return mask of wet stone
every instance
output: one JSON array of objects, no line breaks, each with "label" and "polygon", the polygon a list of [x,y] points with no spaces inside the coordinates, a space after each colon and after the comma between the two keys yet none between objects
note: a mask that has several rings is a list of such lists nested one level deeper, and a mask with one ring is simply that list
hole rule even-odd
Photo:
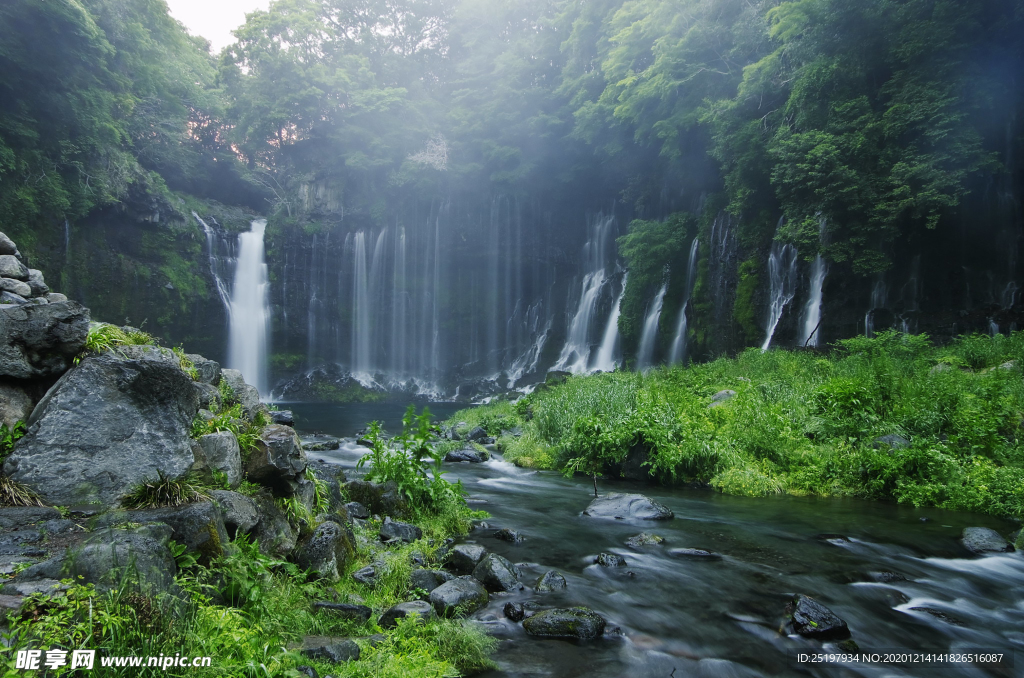
[{"label": "wet stone", "polygon": [[523,621],[523,627],[529,635],[542,638],[569,638],[583,640],[593,640],[602,634],[606,625],[606,620],[591,609],[584,607],[574,607],[572,608],[558,608],[541,611]]},{"label": "wet stone", "polygon": [[567,583],[563,575],[553,569],[544,574],[537,582],[535,588],[539,592],[548,592],[567,588]]},{"label": "wet stone", "polygon": [[668,554],[675,557],[699,560],[716,560],[721,559],[721,555],[707,550],[694,548],[677,548],[668,550]]},{"label": "wet stone", "polygon": [[507,528],[503,528],[496,531],[493,536],[497,539],[511,543],[521,543],[525,538],[518,531]]},{"label": "wet stone", "polygon": [[624,558],[616,554],[606,553],[602,553],[597,556],[595,563],[603,567],[622,567],[626,566],[626,562]]},{"label": "wet stone", "polygon": [[820,640],[842,640],[850,637],[850,633],[847,623],[826,607],[812,598],[798,593],[787,607],[790,612],[792,631],[799,635]]}]

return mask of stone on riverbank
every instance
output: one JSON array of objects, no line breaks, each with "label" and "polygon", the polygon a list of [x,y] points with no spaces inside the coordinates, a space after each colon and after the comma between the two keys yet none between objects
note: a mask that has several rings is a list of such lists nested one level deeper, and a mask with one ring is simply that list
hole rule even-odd
[{"label": "stone on riverbank", "polygon": [[518,531],[507,528],[503,528],[496,531],[493,536],[497,539],[511,543],[521,543],[524,539],[523,535]]},{"label": "stone on riverbank", "polygon": [[458,574],[466,575],[471,573],[487,553],[485,548],[476,544],[471,544],[465,543],[454,546],[449,553],[445,562],[445,567],[450,570]]},{"label": "stone on riverbank", "polygon": [[379,537],[382,542],[389,543],[397,542],[410,543],[422,538],[422,530],[418,526],[408,523],[393,521],[387,516],[379,531]]},{"label": "stone on riverbank", "polygon": [[78,367],[64,375],[35,408],[28,422],[29,428],[4,465],[6,475],[34,489],[48,504],[61,505],[96,503],[109,506],[147,480],[183,478],[191,469],[195,461],[188,428],[199,407],[192,379],[181,370],[177,357],[168,349],[131,346],[118,351],[86,357]]},{"label": "stone on riverbank", "polygon": [[88,333],[90,318],[89,310],[73,301],[53,304],[12,306],[0,309],[0,377],[19,379],[34,379],[61,375],[71,367],[74,357],[83,350]]},{"label": "stone on riverbank", "polygon": [[[222,514],[217,505],[210,501],[205,501],[177,507],[146,509],[124,512],[125,522],[136,523],[158,522],[168,524],[173,530],[172,536],[177,543],[184,544],[190,551],[198,554],[200,564],[207,566],[211,562],[224,554],[229,541]],[[116,520],[120,513],[107,515]]]},{"label": "stone on riverbank", "polygon": [[593,500],[583,513],[584,515],[596,518],[630,520],[666,520],[671,519],[675,516],[670,509],[640,494],[628,494],[612,493]]},{"label": "stone on riverbank", "polygon": [[471,447],[467,447],[458,450],[454,450],[447,453],[444,459],[445,462],[450,462],[455,463],[459,462],[480,463],[487,459],[482,453]]},{"label": "stone on riverbank", "polygon": [[259,496],[254,499],[259,515],[259,520],[253,532],[262,554],[277,557],[284,557],[291,553],[295,547],[298,536],[295,529],[290,523],[287,516],[269,496]]},{"label": "stone on riverbank", "polygon": [[239,444],[237,439],[231,431],[221,431],[201,436],[198,440],[208,464],[211,469],[224,473],[227,478],[228,485],[233,489],[238,487],[242,480],[242,463]]},{"label": "stone on riverbank", "polygon": [[344,619],[348,619],[357,621],[361,623],[369,620],[372,615],[372,609],[367,606],[358,604],[336,603],[324,601],[318,601],[313,604],[314,610],[323,610]]},{"label": "stone on riverbank", "polygon": [[487,592],[477,580],[471,577],[465,576],[448,581],[435,589],[430,593],[430,603],[439,616],[450,617],[459,614],[469,614],[486,605],[489,598]]},{"label": "stone on riverbank", "polygon": [[401,603],[394,606],[385,612],[379,619],[378,624],[381,628],[385,629],[394,628],[397,624],[398,619],[405,618],[414,615],[418,617],[418,623],[422,624],[436,616],[434,607],[429,602],[417,600]]},{"label": "stone on riverbank", "polygon": [[565,589],[567,588],[567,583],[563,575],[555,570],[551,570],[544,574],[536,583],[535,588],[538,592],[548,592]]},{"label": "stone on riverbank", "polygon": [[315,637],[309,637],[304,640],[301,654],[307,658],[334,663],[340,663],[358,660],[360,656],[360,649],[357,643],[350,639],[338,639]]},{"label": "stone on riverbank", "polygon": [[583,640],[593,640],[602,634],[606,625],[606,620],[591,609],[584,607],[546,609],[524,620],[523,627],[529,635],[542,638],[569,638]]},{"label": "stone on riverbank", "polygon": [[259,514],[255,502],[250,498],[236,492],[221,490],[215,490],[210,492],[211,497],[221,510],[224,522],[229,538],[233,539],[238,535],[247,534],[259,523]]},{"label": "stone on riverbank", "polygon": [[961,540],[964,546],[973,553],[977,554],[1007,552],[1011,552],[1016,549],[996,531],[989,528],[977,527],[966,527],[963,531]]},{"label": "stone on riverbank", "polygon": [[320,578],[332,583],[340,580],[340,574],[355,553],[355,549],[343,527],[335,522],[327,521],[318,526],[311,537],[299,546],[295,554],[295,562],[302,568],[313,572]]},{"label": "stone on riverbank", "polygon": [[260,438],[250,456],[247,466],[248,480],[269,487],[277,497],[292,497],[299,491],[307,464],[307,460],[294,429],[280,425],[269,425],[262,430]]},{"label": "stone on riverbank", "polygon": [[490,592],[510,591],[523,588],[519,580],[523,576],[518,567],[505,558],[497,554],[491,553],[484,557],[473,570],[472,577],[478,581]]},{"label": "stone on riverbank", "polygon": [[453,575],[442,570],[415,569],[411,572],[410,579],[411,588],[420,589],[429,593],[446,582],[454,579]]}]

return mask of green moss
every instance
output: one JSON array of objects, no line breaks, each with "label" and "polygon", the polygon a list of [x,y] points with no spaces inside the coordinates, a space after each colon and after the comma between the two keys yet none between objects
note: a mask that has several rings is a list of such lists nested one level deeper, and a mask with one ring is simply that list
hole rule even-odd
[{"label": "green moss", "polygon": [[738,281],[733,312],[733,317],[740,328],[745,343],[756,342],[761,336],[762,330],[757,320],[755,300],[761,283],[759,272],[759,264],[757,256],[742,262],[738,270]]}]

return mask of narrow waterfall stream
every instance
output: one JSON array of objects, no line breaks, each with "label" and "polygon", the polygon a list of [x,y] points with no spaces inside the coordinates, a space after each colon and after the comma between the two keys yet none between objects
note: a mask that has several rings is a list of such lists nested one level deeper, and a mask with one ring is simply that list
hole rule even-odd
[{"label": "narrow waterfall stream", "polygon": [[655,344],[657,336],[657,332],[665,295],[667,291],[667,281],[661,287],[655,296],[646,315],[637,356],[637,370],[643,370],[652,366]]},{"label": "narrow waterfall stream", "polygon": [[[674,510],[675,519],[663,522],[604,521],[581,516],[594,493],[589,478],[568,479],[557,473],[516,468],[498,457],[481,464],[445,464],[449,480],[461,480],[475,505],[492,515],[466,538],[520,565],[525,591],[492,595],[489,605],[473,615],[501,640],[494,658],[500,668],[484,675],[490,678],[562,677],[615,678],[735,678],[809,676],[824,678],[971,678],[1020,676],[1024,659],[1024,555],[1017,553],[972,557],[957,541],[964,526],[987,526],[1006,534],[1015,526],[989,516],[848,499],[822,499],[781,496],[754,499],[720,494],[709,490],[652,486],[623,480],[599,480],[599,492],[640,492]],[[1018,654],[1018,665],[982,670],[970,666],[935,663],[828,665],[795,664],[795,653],[822,650],[822,644],[778,633],[786,604],[795,592],[813,596],[847,621],[861,652],[937,652],[979,650]],[[533,601],[543,606],[588,605],[609,620],[604,637],[588,644],[526,637],[521,625],[506,620],[502,608],[509,601]],[[401,405],[293,405],[298,428],[349,436],[371,417],[393,428],[401,415]],[[366,450],[349,439],[340,450],[309,454],[343,466],[350,478],[361,475],[354,464]],[[558,569],[569,583],[562,592],[536,593],[532,584],[549,569]],[[624,540],[642,531],[663,536],[665,545],[630,549]],[[677,558],[669,553],[672,548],[702,548],[722,555],[716,560]],[[492,537],[501,526],[521,531],[526,541],[514,545]],[[625,557],[626,567],[600,567],[594,561],[601,551]],[[438,403],[438,417],[450,416],[453,406]]]},{"label": "narrow waterfall stream", "polygon": [[685,361],[688,339],[688,323],[687,312],[697,273],[697,258],[699,247],[699,240],[695,237],[691,244],[687,267],[687,278],[683,302],[680,309],[675,332],[669,355],[669,364],[676,364]]},{"label": "narrow waterfall stream", "polygon": [[256,387],[262,396],[268,396],[267,370],[267,342],[269,317],[268,294],[268,270],[264,256],[264,236],[267,219],[256,219],[251,224],[251,231],[238,234],[238,253],[230,304],[230,325],[228,366],[241,372],[246,381]]},{"label": "narrow waterfall stream", "polygon": [[769,348],[776,329],[786,306],[790,303],[795,295],[797,286],[797,249],[791,245],[776,242],[772,245],[768,262],[768,268],[770,288],[769,292],[768,317],[766,336],[761,348],[765,351]]}]

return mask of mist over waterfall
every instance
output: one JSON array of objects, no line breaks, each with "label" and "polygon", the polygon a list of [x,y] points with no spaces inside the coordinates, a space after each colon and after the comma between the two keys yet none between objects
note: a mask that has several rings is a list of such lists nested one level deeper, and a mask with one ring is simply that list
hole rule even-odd
[{"label": "mist over waterfall", "polygon": [[255,219],[251,225],[251,231],[238,234],[238,253],[230,304],[230,320],[228,366],[241,372],[246,381],[257,388],[262,396],[268,395],[267,371],[268,327],[269,316],[268,297],[268,270],[264,255],[264,237],[267,219]]}]

